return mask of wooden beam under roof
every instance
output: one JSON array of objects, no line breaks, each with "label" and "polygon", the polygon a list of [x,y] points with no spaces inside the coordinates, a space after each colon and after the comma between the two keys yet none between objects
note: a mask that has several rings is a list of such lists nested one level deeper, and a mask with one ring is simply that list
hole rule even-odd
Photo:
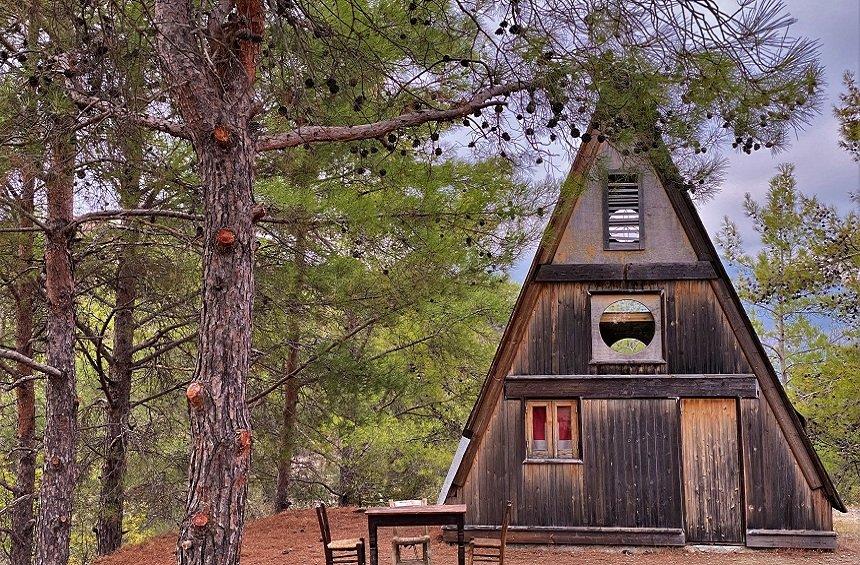
[{"label": "wooden beam under roof", "polygon": [[661,280],[705,280],[716,279],[718,275],[711,261],[699,261],[687,263],[641,263],[613,264],[546,264],[539,266],[535,278],[536,282],[646,281]]},{"label": "wooden beam under roof", "polygon": [[685,375],[512,375],[507,377],[505,384],[505,398],[511,399],[524,398],[539,398],[544,399],[563,398],[658,398],[709,397],[757,398],[758,394],[757,378],[752,374],[714,375]]}]

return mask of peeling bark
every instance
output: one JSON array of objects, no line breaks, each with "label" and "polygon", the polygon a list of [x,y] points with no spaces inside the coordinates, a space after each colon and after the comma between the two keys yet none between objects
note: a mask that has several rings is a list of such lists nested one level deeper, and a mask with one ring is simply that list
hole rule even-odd
[{"label": "peeling bark", "polygon": [[[16,502],[11,509],[11,530],[10,565],[30,565],[33,555],[35,478],[36,462],[35,429],[35,382],[30,380],[15,387],[17,419],[17,443],[14,457],[16,461],[16,478],[13,495]],[[34,300],[37,288],[37,280],[31,271],[34,252],[34,232],[21,233],[18,248],[18,258],[22,275],[16,289],[15,318],[16,322],[15,339],[16,351],[31,359],[33,355],[33,326]],[[28,216],[34,209],[35,179],[31,171],[26,169],[22,171],[23,183],[19,204],[23,212],[18,226],[28,229],[34,225]],[[32,369],[24,363],[17,363],[16,377],[21,380],[32,375]]]},{"label": "peeling bark", "polygon": [[48,231],[45,254],[46,292],[48,301],[47,332],[47,354],[48,364],[58,369],[62,374],[46,376],[46,421],[44,439],[44,451],[45,459],[39,496],[40,504],[36,532],[36,565],[64,565],[68,563],[73,496],[76,478],[75,442],[78,435],[77,424],[78,399],[76,394],[75,349],[74,279],[71,252],[72,230],[67,229],[73,219],[74,194],[73,189],[73,176],[75,157],[74,118],[62,113],[54,118],[54,135],[51,146],[51,162],[46,184],[47,191]]},{"label": "peeling bark", "polygon": [[[255,244],[252,222],[253,143],[245,127],[234,127],[231,146],[224,148],[207,135],[195,144],[203,180],[206,217],[204,224],[203,293],[199,335],[199,354],[192,385],[197,393],[189,397],[192,438],[186,518],[180,527],[179,544],[179,563],[184,564],[214,565],[238,563],[242,537],[250,460],[251,429],[245,390],[250,360],[253,281],[253,252]],[[235,241],[226,247],[219,242],[219,231],[226,227],[235,235]]]},{"label": "peeling bark", "polygon": [[[36,423],[35,380],[27,380],[33,373],[33,368],[24,363],[16,363],[16,377],[25,381],[16,387],[17,439],[16,451],[12,458],[16,459],[15,478],[13,497],[17,501],[11,509],[10,565],[30,565],[33,559],[35,527],[36,465]],[[35,232],[20,233],[17,253],[21,275],[15,289],[15,351],[26,358],[33,359],[34,318],[36,296],[39,289],[37,269],[33,263],[35,243]],[[36,188],[36,173],[40,165],[37,157],[41,152],[34,143],[26,152],[32,156],[26,160],[21,168],[22,190],[19,200],[20,213],[19,226],[29,230],[35,224],[32,220]],[[34,43],[38,40],[39,28],[36,24],[37,3],[30,3],[28,7],[27,32],[28,41]],[[26,104],[31,121],[27,124],[28,134],[35,133],[37,102],[31,97],[27,97]],[[34,65],[32,59],[27,65]]]},{"label": "peeling bark", "polygon": [[105,413],[104,461],[102,467],[99,507],[96,529],[98,555],[106,555],[118,549],[121,544],[124,507],[124,489],[123,482],[127,467],[127,439],[128,421],[131,409],[130,401],[132,385],[133,353],[135,324],[134,319],[134,307],[137,293],[135,261],[133,245],[126,245],[120,252],[114,281],[115,305],[113,357],[109,373],[110,379],[106,384],[108,398]]},{"label": "peeling bark", "polygon": [[[183,565],[233,565],[238,564],[244,527],[252,434],[246,398],[246,384],[250,365],[252,309],[254,286],[253,260],[256,243],[253,225],[253,188],[256,148],[250,125],[255,110],[253,79],[259,53],[258,35],[263,35],[261,0],[248,0],[239,7],[247,16],[239,20],[247,29],[238,29],[227,43],[227,17],[231,2],[210,13],[206,40],[197,35],[191,3],[186,0],[155,0],[159,56],[170,80],[172,97],[191,136],[204,192],[202,303],[199,331],[198,358],[189,391],[191,436],[188,498],[178,540],[178,562]],[[199,41],[208,41],[212,53],[203,55]]]}]

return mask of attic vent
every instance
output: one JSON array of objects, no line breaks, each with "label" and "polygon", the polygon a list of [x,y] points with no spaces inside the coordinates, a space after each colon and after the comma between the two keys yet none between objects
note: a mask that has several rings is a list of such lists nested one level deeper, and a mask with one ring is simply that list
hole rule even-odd
[{"label": "attic vent", "polygon": [[604,236],[606,249],[641,249],[642,221],[642,197],[637,174],[615,173],[609,175],[607,188],[605,193],[604,222]]}]

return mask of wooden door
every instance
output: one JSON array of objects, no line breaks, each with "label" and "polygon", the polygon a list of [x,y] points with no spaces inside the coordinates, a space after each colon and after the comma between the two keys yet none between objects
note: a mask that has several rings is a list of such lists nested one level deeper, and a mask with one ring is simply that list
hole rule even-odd
[{"label": "wooden door", "polygon": [[685,525],[687,541],[691,543],[743,543],[743,504],[742,500],[738,421],[736,399],[681,399],[681,422]]}]

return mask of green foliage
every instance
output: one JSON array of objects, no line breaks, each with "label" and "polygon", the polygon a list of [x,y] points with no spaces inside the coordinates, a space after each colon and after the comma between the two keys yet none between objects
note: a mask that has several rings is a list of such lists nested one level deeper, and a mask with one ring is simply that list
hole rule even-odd
[{"label": "green foliage", "polygon": [[739,294],[750,310],[760,336],[795,406],[808,420],[807,430],[843,497],[852,503],[860,499],[860,400],[857,395],[860,336],[858,291],[860,287],[860,220],[856,211],[841,213],[798,191],[792,165],[783,165],[771,182],[765,201],[761,204],[746,194],[745,209],[760,242],[757,252],[749,253],[740,236],[738,227],[726,217],[718,240],[725,256],[736,269]]},{"label": "green foliage", "polygon": [[[531,162],[539,164],[563,141],[570,149],[580,143],[599,101],[610,117],[600,119],[599,135],[648,153],[659,137],[680,161],[684,181],[702,187],[718,170],[711,149],[732,138],[738,152],[780,147],[814,110],[822,86],[815,42],[789,36],[789,21],[778,2],[747,3],[732,13],[676,1],[653,7],[629,2],[578,2],[563,9],[546,2],[411,2],[351,0],[287,1],[267,2],[253,110],[234,106],[228,111],[254,115],[251,136],[304,131],[305,126],[356,126],[439,109],[455,110],[489,90],[507,84],[508,90],[462,115],[347,144],[318,144],[257,156],[255,194],[270,220],[258,224],[253,374],[249,383],[255,429],[251,513],[268,512],[280,447],[284,374],[290,370],[301,383],[292,494],[298,504],[332,496],[346,502],[433,495],[506,319],[516,290],[505,275],[515,257],[537,238],[536,227],[556,187],[526,182]],[[167,96],[186,77],[170,76],[154,48],[165,22],[153,22],[153,3],[24,3],[0,0],[3,44],[0,54],[0,172],[13,191],[21,186],[17,171],[32,162],[39,178],[36,217],[45,219],[43,190],[54,112],[75,107],[77,147],[74,163],[76,213],[135,206],[192,218],[203,212],[191,145],[148,129],[154,123],[181,120]],[[187,408],[181,392],[194,367],[201,245],[197,221],[154,216],[82,224],[72,251],[76,268],[81,469],[74,520],[75,553],[80,562],[91,558],[103,445],[105,393],[117,303],[111,285],[125,248],[133,247],[139,285],[135,313],[134,407],[125,434],[130,452],[125,484],[127,541],[174,526],[182,517],[188,442]],[[231,4],[205,1],[191,9],[193,41],[216,73],[240,23]],[[854,228],[837,223],[812,230],[826,249],[835,252]],[[0,271],[17,274],[14,234],[3,232]],[[14,443],[14,406],[1,404],[3,447]],[[3,281],[0,323],[11,328],[11,276]],[[850,264],[835,259],[828,268],[854,293]],[[14,203],[3,201],[0,223],[11,230],[18,219]],[[37,312],[37,358],[44,352],[44,312]],[[834,305],[841,290],[827,287]],[[568,181],[565,193],[584,189]],[[27,267],[41,273],[40,259]],[[202,108],[204,122],[216,115]]]},{"label": "green foliage", "polygon": [[[497,159],[473,162],[450,159],[431,165],[409,153],[388,151],[376,142],[364,142],[339,151],[315,149],[270,162],[272,173],[258,181],[258,193],[268,208],[295,218],[291,223],[271,227],[259,250],[256,346],[268,353],[252,383],[252,394],[266,394],[287,369],[290,347],[298,347],[298,378],[301,384],[296,451],[291,456],[294,471],[292,497],[298,505],[332,497],[344,503],[362,503],[401,497],[434,497],[514,300],[515,287],[503,274],[524,248],[537,237],[539,219],[555,187],[518,182],[508,161]],[[278,445],[283,397],[274,392],[262,397],[253,414],[258,434],[261,488],[272,491],[271,470],[281,455]],[[369,172],[353,174],[360,166]]]},{"label": "green foliage", "polygon": [[860,161],[860,89],[857,85],[853,73],[847,71],[842,78],[846,91],[840,95],[840,104],[834,108],[834,113],[840,124],[840,138],[839,145],[851,154],[855,161]]}]

